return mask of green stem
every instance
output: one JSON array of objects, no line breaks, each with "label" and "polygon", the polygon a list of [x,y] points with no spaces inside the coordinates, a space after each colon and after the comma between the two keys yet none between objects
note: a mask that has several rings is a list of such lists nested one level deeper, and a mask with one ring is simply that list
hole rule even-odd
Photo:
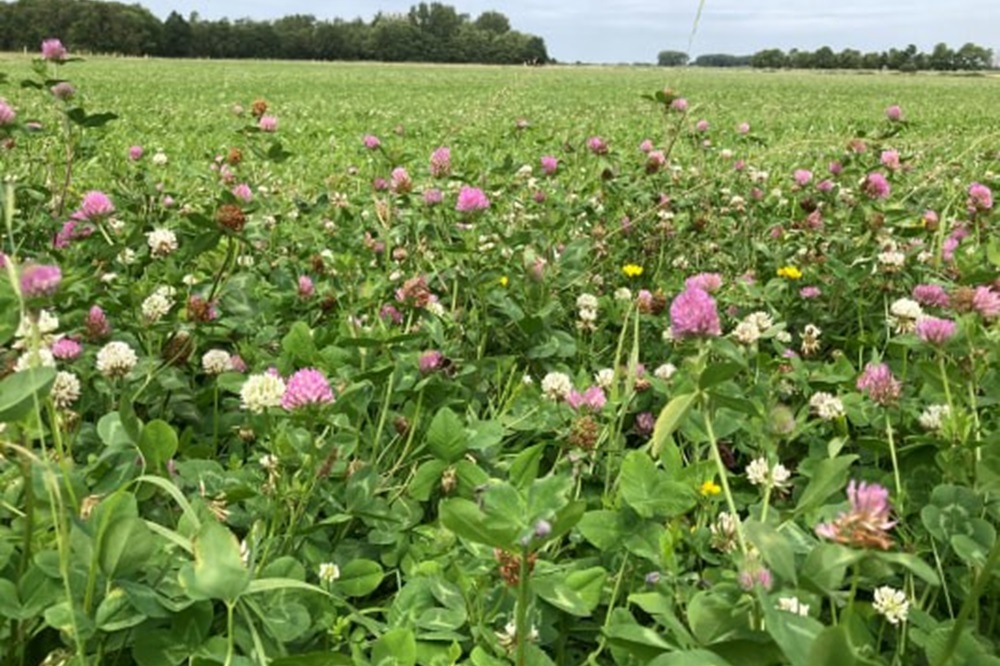
[{"label": "green stem", "polygon": [[530,639],[530,631],[528,619],[528,606],[530,602],[530,591],[528,578],[530,574],[529,567],[529,552],[526,548],[521,554],[518,587],[518,593],[515,622],[516,666],[527,666],[526,653],[527,645]]},{"label": "green stem", "polygon": [[898,462],[896,449],[890,415],[886,410],[886,430],[892,465],[896,492],[896,501],[899,514],[903,516],[903,499],[901,479]]},{"label": "green stem", "polygon": [[234,611],[235,603],[226,602],[227,614],[227,650],[225,662],[224,661],[225,666],[231,666],[234,654]]},{"label": "green stem", "polygon": [[957,647],[962,634],[969,617],[978,604],[980,597],[984,591],[987,583],[994,574],[996,568],[1000,563],[1000,540],[996,540],[985,565],[981,568],[969,595],[965,600],[946,643],[945,648],[940,654],[939,659],[931,666],[944,666],[948,664]]},{"label": "green stem", "polygon": [[703,399],[704,419],[712,453],[716,465],[727,506],[735,524],[735,531],[741,553],[745,559],[748,553],[747,545],[743,534],[742,525],[728,481],[728,471],[722,459],[710,414],[710,401],[707,394],[702,394]]}]

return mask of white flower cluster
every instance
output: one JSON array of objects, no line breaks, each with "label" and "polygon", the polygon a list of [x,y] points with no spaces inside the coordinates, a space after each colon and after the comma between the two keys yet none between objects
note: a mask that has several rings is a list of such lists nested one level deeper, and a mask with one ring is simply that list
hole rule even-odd
[{"label": "white flower cluster", "polygon": [[742,344],[748,346],[753,344],[773,326],[773,320],[767,313],[760,311],[750,314],[737,324],[732,333],[733,337]]},{"label": "white flower cluster", "polygon": [[203,370],[208,374],[213,375],[217,375],[232,369],[232,356],[227,352],[220,349],[211,349],[202,356],[201,362]]},{"label": "white flower cluster", "polygon": [[573,389],[572,379],[566,373],[558,372],[550,372],[542,379],[541,388],[543,395],[548,398],[554,400],[562,400],[566,398]]},{"label": "white flower cluster", "polygon": [[285,383],[281,377],[275,374],[267,373],[261,373],[249,376],[241,388],[240,393],[242,407],[256,414],[263,413],[268,407],[279,407],[286,388]]},{"label": "white flower cluster", "polygon": [[894,243],[890,243],[877,256],[878,262],[883,272],[890,273],[894,273],[900,271],[903,267],[907,256],[902,252],[898,250]]},{"label": "white flower cluster", "polygon": [[613,368],[604,368],[597,372],[594,376],[596,384],[605,390],[609,390],[612,386],[614,382],[615,372]]},{"label": "white flower cluster", "polygon": [[176,291],[173,287],[167,286],[160,286],[149,296],[144,300],[141,306],[142,316],[146,322],[152,324],[157,322],[169,313],[174,304],[174,298]]},{"label": "white flower cluster", "polygon": [[786,486],[790,478],[791,474],[782,464],[778,463],[770,467],[766,458],[761,457],[754,460],[747,466],[746,471],[747,477],[749,482],[754,485],[776,487],[781,487]]},{"label": "white flower cluster", "polygon": [[797,597],[780,597],[776,605],[776,609],[786,612],[806,617],[809,615],[810,606],[801,602]]},{"label": "white flower cluster", "polygon": [[54,367],[56,363],[52,351],[46,347],[40,347],[36,349],[30,349],[24,352],[17,360],[13,368],[14,372],[19,372],[33,368],[48,367]]},{"label": "white flower cluster", "polygon": [[875,590],[873,604],[873,608],[876,612],[885,617],[890,624],[897,625],[901,622],[905,622],[908,616],[909,608],[909,603],[904,592],[888,586],[884,586]]},{"label": "white flower cluster", "polygon": [[940,431],[945,421],[950,415],[950,406],[942,404],[935,404],[928,407],[922,412],[918,418],[919,423],[925,430],[932,431]]},{"label": "white flower cluster", "polygon": [[37,337],[39,344],[44,347],[50,347],[55,341],[54,333],[59,329],[59,319],[48,310],[42,309],[34,315],[28,314],[22,318],[15,332],[16,341],[12,345],[14,349],[24,349]]},{"label": "white flower cluster", "polygon": [[834,420],[845,415],[845,411],[841,399],[829,393],[823,392],[816,392],[810,397],[809,404],[812,411],[815,414],[821,419],[827,421]]},{"label": "white flower cluster", "polygon": [[654,376],[660,380],[667,381],[676,373],[677,369],[672,363],[666,363],[657,367],[654,371]]},{"label": "white flower cluster", "polygon": [[889,324],[897,334],[901,334],[914,333],[917,321],[925,315],[919,303],[914,300],[907,298],[899,298],[890,305],[890,313],[887,319]]},{"label": "white flower cluster", "polygon": [[155,229],[147,234],[147,243],[153,257],[164,257],[170,254],[177,249],[178,245],[177,237],[173,231],[166,229]]},{"label": "white flower cluster", "polygon": [[822,333],[820,328],[812,324],[807,324],[804,328],[801,334],[801,350],[804,356],[810,356],[818,351],[820,347],[819,339]]},{"label": "white flower cluster", "polygon": [[579,296],[576,302],[579,319],[577,323],[578,328],[590,331],[595,330],[595,323],[597,318],[598,304],[598,300],[596,296],[588,293],[584,293]]},{"label": "white flower cluster", "polygon": [[101,374],[109,378],[122,377],[128,374],[137,363],[138,359],[134,350],[126,342],[114,341],[108,343],[98,351],[96,362],[96,367]]},{"label": "white flower cluster", "polygon": [[60,371],[57,374],[51,389],[51,396],[56,407],[62,409],[67,409],[80,398],[81,390],[81,385],[79,380],[75,374],[65,371]]},{"label": "white flower cluster", "polygon": [[327,583],[332,583],[340,578],[341,573],[338,565],[334,563],[326,562],[319,565],[319,577],[322,582]]}]

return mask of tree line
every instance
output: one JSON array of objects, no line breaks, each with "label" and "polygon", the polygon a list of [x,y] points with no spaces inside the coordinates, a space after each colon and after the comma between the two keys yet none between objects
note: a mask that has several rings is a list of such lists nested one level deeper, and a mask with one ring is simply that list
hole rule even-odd
[{"label": "tree line", "polygon": [[944,43],[938,43],[929,54],[922,51],[912,44],[903,49],[892,48],[887,51],[865,53],[854,49],[846,49],[836,52],[826,45],[814,51],[792,49],[787,52],[777,48],[758,51],[752,55],[709,54],[701,55],[692,61],[686,53],[672,50],[660,51],[656,62],[661,66],[748,67],[774,69],[885,69],[901,71],[979,71],[993,67],[993,50],[968,42],[956,50]]},{"label": "tree line", "polygon": [[543,38],[513,30],[505,14],[488,10],[474,19],[450,6],[438,2],[414,4],[406,14],[377,14],[371,21],[335,19],[322,21],[311,15],[293,15],[270,21],[243,19],[204,20],[195,12],[186,18],[174,10],[163,22],[141,5],[91,0],[21,0],[0,3],[0,51],[36,50],[43,39],[57,36],[74,52],[186,58],[257,58],[325,60],[358,60],[506,64],[550,62]]}]

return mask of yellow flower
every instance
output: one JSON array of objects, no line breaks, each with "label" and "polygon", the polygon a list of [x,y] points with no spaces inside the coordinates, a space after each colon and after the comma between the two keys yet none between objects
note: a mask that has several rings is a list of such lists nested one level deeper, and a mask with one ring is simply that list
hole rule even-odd
[{"label": "yellow flower", "polygon": [[507,276],[501,276],[499,280],[499,284],[503,287],[507,286],[509,282],[509,280]]},{"label": "yellow flower", "polygon": [[790,266],[785,266],[778,269],[777,274],[779,277],[783,277],[792,280],[797,280],[802,278],[803,274],[798,268],[788,265]]},{"label": "yellow flower", "polygon": [[700,494],[703,496],[716,496],[720,494],[722,489],[712,480],[707,480],[700,486]]},{"label": "yellow flower", "polygon": [[627,264],[623,266],[622,270],[625,275],[630,278],[641,276],[643,272],[643,268],[641,266],[634,264]]}]

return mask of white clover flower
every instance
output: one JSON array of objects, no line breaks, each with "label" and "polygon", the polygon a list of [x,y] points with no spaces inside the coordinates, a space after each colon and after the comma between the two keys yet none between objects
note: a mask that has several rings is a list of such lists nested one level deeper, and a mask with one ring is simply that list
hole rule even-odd
[{"label": "white clover flower", "polygon": [[189,287],[195,286],[199,283],[199,279],[196,275],[192,274],[186,274],[182,279],[182,283]]},{"label": "white clover flower", "polygon": [[165,257],[177,249],[178,243],[175,233],[167,229],[155,229],[147,234],[147,243],[151,251],[151,255],[155,257]]},{"label": "white clover flower", "polygon": [[261,413],[270,407],[279,407],[286,388],[284,380],[279,376],[269,373],[262,373],[249,376],[241,388],[240,393],[242,407],[254,413]]},{"label": "white clover flower", "polygon": [[23,349],[27,347],[34,337],[38,335],[38,344],[43,347],[50,347],[55,341],[54,333],[58,330],[59,324],[58,318],[48,310],[42,309],[35,315],[27,315],[23,316],[15,332],[16,342],[11,346],[15,349]]},{"label": "white clover flower", "polygon": [[883,615],[890,624],[896,625],[907,620],[909,609],[909,603],[904,592],[888,586],[883,586],[874,591],[873,609],[881,615]]},{"label": "white clover flower", "polygon": [[787,484],[791,476],[791,472],[780,463],[775,464],[773,467],[769,467],[768,461],[762,457],[756,459],[750,463],[745,470],[749,482],[754,485],[776,487],[783,487]]},{"label": "white clover flower", "polygon": [[48,367],[55,367],[56,362],[51,350],[45,347],[36,348],[25,351],[18,359],[13,368],[14,372],[19,372],[33,368]]},{"label": "white clover flower", "polygon": [[332,583],[340,578],[341,573],[338,565],[328,562],[320,563],[318,575],[321,581],[325,583]]},{"label": "white clover flower", "polygon": [[446,313],[445,307],[443,305],[440,301],[435,300],[427,303],[425,310],[431,314],[437,317],[443,317]]},{"label": "white clover flower", "polygon": [[812,411],[823,420],[829,421],[844,416],[845,412],[841,399],[826,392],[816,392],[810,397],[809,404]]},{"label": "white clover flower", "polygon": [[115,217],[110,217],[106,223],[108,227],[115,235],[119,235],[125,231],[126,225],[125,221]]},{"label": "white clover flower", "polygon": [[137,257],[135,250],[128,248],[124,248],[117,256],[117,261],[126,266],[135,264]]},{"label": "white clover flower", "polygon": [[792,342],[792,335],[787,331],[782,330],[775,334],[775,340],[781,343],[786,344]]},{"label": "white clover flower", "polygon": [[226,351],[219,349],[213,349],[205,353],[202,357],[201,362],[203,370],[208,374],[213,375],[217,375],[232,369],[231,355]]},{"label": "white clover flower", "polygon": [[571,378],[566,373],[560,372],[549,372],[542,380],[541,385],[541,389],[543,393],[547,398],[555,400],[561,400],[566,398],[573,389],[573,384]]},{"label": "white clover flower", "polygon": [[920,305],[917,301],[907,298],[900,298],[893,302],[889,307],[890,314],[886,321],[892,326],[897,334],[902,334],[911,333],[915,331],[917,321],[925,315]]},{"label": "white clover flower", "polygon": [[126,342],[114,341],[106,344],[97,354],[96,363],[97,370],[103,375],[109,378],[126,376],[134,368],[138,360],[136,353]]},{"label": "white clover flower", "polygon": [[768,313],[761,311],[757,311],[744,318],[744,321],[754,324],[760,332],[762,334],[767,332],[773,325],[773,318]]},{"label": "white clover flower", "polygon": [[759,340],[761,332],[755,323],[745,320],[738,323],[731,335],[740,343],[748,346],[753,344]]},{"label": "white clover flower", "polygon": [[237,259],[237,265],[243,268],[248,268],[254,266],[255,260],[252,255],[240,255]]},{"label": "white clover flower", "polygon": [[162,150],[158,150],[152,158],[152,163],[157,166],[165,166],[169,161],[168,157]]},{"label": "white clover flower", "polygon": [[576,304],[579,310],[596,310],[599,303],[597,297],[588,293],[582,293],[577,299]]},{"label": "white clover flower", "polygon": [[792,473],[781,463],[777,463],[771,470],[771,481],[775,487],[783,487],[787,485]]},{"label": "white clover flower", "polygon": [[757,458],[748,465],[745,471],[749,482],[754,485],[759,485],[766,486],[769,481],[769,466],[766,458]]},{"label": "white clover flower", "polygon": [[610,389],[614,382],[615,372],[612,368],[604,368],[595,373],[595,381],[602,389]]},{"label": "white clover flower", "polygon": [[802,340],[801,345],[801,350],[804,355],[809,356],[819,350],[820,346],[819,339],[822,333],[820,328],[812,324],[806,324],[801,335]]},{"label": "white clover flower", "polygon": [[266,454],[259,459],[260,467],[271,474],[277,471],[279,466],[279,460],[274,454]]},{"label": "white clover flower", "polygon": [[666,381],[668,380],[676,373],[677,369],[672,363],[666,363],[657,367],[654,371],[654,376],[659,379]]},{"label": "white clover flower", "polygon": [[945,420],[950,414],[950,406],[942,404],[929,405],[918,417],[919,424],[926,430],[933,431],[937,431],[941,429]]},{"label": "white clover flower", "polygon": [[100,277],[100,281],[105,284],[110,284],[118,279],[118,274],[113,272],[109,272],[101,275]]},{"label": "white clover flower", "polygon": [[799,615],[805,617],[809,615],[810,606],[806,604],[801,603],[797,597],[780,597],[776,605],[776,609],[786,612]]},{"label": "white clover flower", "polygon": [[630,302],[633,297],[632,293],[630,289],[626,287],[622,287],[617,289],[614,293],[614,300],[621,301]]},{"label": "white clover flower", "polygon": [[883,271],[889,273],[895,273],[902,269],[905,263],[906,255],[894,248],[891,248],[878,254],[877,259]]},{"label": "white clover flower", "polygon": [[79,380],[75,374],[65,371],[60,371],[57,374],[51,389],[51,396],[56,407],[62,409],[66,409],[76,402],[80,396],[81,392],[81,385]]},{"label": "white clover flower", "polygon": [[522,384],[526,386],[531,386],[534,382],[534,380],[529,373],[525,373],[522,378]]},{"label": "white clover flower", "polygon": [[146,298],[141,305],[141,309],[143,317],[148,323],[155,323],[168,314],[174,303],[172,299],[176,292],[172,287],[166,286],[161,286],[155,290],[153,294]]},{"label": "white clover flower", "polygon": [[736,530],[737,526],[736,520],[733,515],[727,512],[720,512],[717,519],[710,527],[712,547],[724,553],[728,553],[734,551],[737,546]]}]

